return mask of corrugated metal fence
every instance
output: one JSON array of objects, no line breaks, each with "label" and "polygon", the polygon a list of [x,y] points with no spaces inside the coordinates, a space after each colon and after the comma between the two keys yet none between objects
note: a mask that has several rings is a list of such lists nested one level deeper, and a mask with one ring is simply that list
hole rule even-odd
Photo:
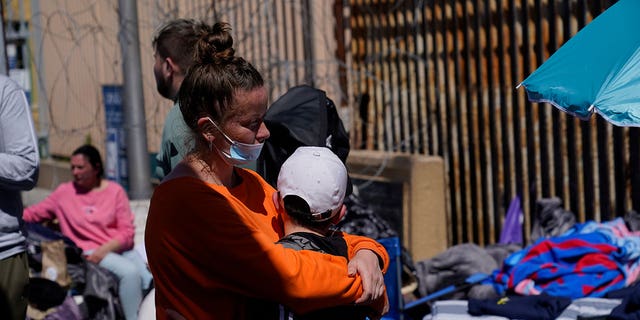
[{"label": "corrugated metal fence", "polygon": [[532,104],[527,101],[523,90],[515,87],[563,43],[615,1],[552,1],[535,0],[524,1],[478,0],[456,1],[410,1],[356,0],[349,2],[350,51],[355,69],[360,70],[352,86],[361,101],[352,132],[355,148],[397,151],[441,156],[445,159],[449,189],[450,243],[472,242],[486,244],[498,241],[506,209],[513,198],[519,195],[525,215],[525,236],[529,235],[538,199],[558,196],[564,201],[565,209],[574,212],[579,220],[608,220],[640,206],[640,185],[639,130],[615,127],[600,118],[582,122],[546,104]]}]

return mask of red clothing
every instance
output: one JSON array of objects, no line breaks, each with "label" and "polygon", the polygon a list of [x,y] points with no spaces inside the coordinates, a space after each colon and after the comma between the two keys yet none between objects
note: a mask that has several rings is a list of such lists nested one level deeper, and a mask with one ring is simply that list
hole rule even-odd
[{"label": "red clothing", "polygon": [[[282,235],[282,221],[272,202],[272,193],[276,191],[254,172],[236,168],[243,181],[240,185],[231,189],[206,183],[191,177],[182,177],[166,181],[156,188],[151,200],[145,235],[146,249],[156,288],[156,313],[158,319],[167,319],[167,310],[175,311],[187,319],[243,319],[247,297],[273,300],[293,307],[294,311],[302,313],[324,307],[353,303],[362,292],[361,278],[348,278],[346,258],[309,251],[297,251],[274,244]],[[362,237],[345,235],[351,257],[357,250],[366,248],[374,250],[382,259],[386,270],[389,259],[384,247],[373,240]]]},{"label": "red clothing", "polygon": [[59,186],[45,199],[39,203],[24,209],[23,218],[25,222],[38,222],[58,218],[61,232],[72,240],[79,247],[85,251],[95,249],[115,238],[120,243],[119,252],[132,250],[135,230],[134,223],[134,217],[129,204],[129,200],[123,188],[118,184],[112,181],[106,180],[107,186],[101,190],[95,190],[85,193],[79,193],[72,182],[63,183]]}]

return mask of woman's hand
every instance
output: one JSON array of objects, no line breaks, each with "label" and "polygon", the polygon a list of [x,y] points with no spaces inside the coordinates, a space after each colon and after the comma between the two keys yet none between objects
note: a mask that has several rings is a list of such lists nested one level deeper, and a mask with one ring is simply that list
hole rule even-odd
[{"label": "woman's hand", "polygon": [[92,253],[87,256],[86,255],[86,260],[96,264],[99,264],[102,260],[109,252],[116,251],[119,247],[120,246],[118,241],[116,240],[112,240],[95,249]]},{"label": "woman's hand", "polygon": [[[355,256],[348,262],[348,272],[350,276],[354,276],[357,274],[361,275],[363,286],[363,294],[354,302],[357,304],[371,304],[385,295],[385,287],[383,274],[380,269],[378,256],[372,251],[367,249],[363,249],[356,252]],[[386,304],[386,309],[388,309],[388,304]]]},{"label": "woman's hand", "polygon": [[93,251],[90,255],[86,256],[86,260],[93,263],[97,264],[101,263],[99,262],[109,253],[102,250],[101,251],[102,247],[100,247]]}]

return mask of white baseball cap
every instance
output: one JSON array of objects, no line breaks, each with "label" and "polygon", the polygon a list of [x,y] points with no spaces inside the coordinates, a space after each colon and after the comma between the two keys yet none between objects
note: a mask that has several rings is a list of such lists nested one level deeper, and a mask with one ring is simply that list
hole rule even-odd
[{"label": "white baseball cap", "polygon": [[301,198],[309,205],[312,221],[327,221],[338,213],[344,200],[348,180],[347,169],[340,159],[329,149],[325,147],[304,146],[299,148],[282,164],[277,181],[277,188],[282,198],[292,194]]}]

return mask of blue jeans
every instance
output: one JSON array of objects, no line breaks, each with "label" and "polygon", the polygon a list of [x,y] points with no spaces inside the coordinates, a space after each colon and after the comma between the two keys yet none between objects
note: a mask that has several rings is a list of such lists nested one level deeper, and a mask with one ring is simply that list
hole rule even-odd
[{"label": "blue jeans", "polygon": [[141,303],[143,290],[148,289],[151,283],[152,276],[146,265],[138,253],[134,249],[121,254],[113,253],[108,253],[102,260],[99,265],[109,270],[119,278],[119,296],[126,320],[133,320],[137,319],[138,309]]}]

